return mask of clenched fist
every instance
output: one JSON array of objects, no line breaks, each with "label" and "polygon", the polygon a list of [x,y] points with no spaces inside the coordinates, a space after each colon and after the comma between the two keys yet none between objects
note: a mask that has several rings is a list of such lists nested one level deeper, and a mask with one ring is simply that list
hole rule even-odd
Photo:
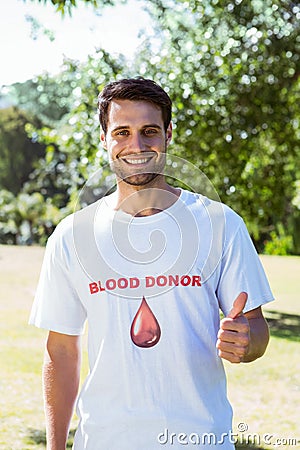
[{"label": "clenched fist", "polygon": [[250,341],[250,329],[249,322],[243,313],[243,310],[247,301],[247,293],[241,292],[233,303],[233,306],[228,316],[221,320],[216,346],[219,352],[220,357],[234,363],[240,363],[247,354],[249,349]]}]

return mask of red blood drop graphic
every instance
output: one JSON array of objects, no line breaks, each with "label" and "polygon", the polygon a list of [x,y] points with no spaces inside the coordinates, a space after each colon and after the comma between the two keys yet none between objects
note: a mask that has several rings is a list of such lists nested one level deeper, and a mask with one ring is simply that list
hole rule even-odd
[{"label": "red blood drop graphic", "polygon": [[161,332],[159,324],[153,313],[147,303],[144,296],[141,304],[133,320],[130,331],[131,338],[134,344],[140,347],[147,348],[151,347],[157,344],[161,336]]}]

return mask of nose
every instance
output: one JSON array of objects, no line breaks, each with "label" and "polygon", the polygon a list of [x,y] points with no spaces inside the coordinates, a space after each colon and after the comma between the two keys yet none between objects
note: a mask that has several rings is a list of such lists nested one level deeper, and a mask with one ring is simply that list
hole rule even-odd
[{"label": "nose", "polygon": [[140,152],[144,150],[145,150],[145,146],[144,142],[143,137],[140,133],[136,132],[137,133],[132,133],[131,136],[129,146],[130,149],[135,152]]}]

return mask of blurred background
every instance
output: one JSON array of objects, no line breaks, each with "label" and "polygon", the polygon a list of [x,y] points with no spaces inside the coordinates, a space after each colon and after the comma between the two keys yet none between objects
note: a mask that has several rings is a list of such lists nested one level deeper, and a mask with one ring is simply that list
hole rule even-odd
[{"label": "blurred background", "polygon": [[[299,144],[300,76],[300,3],[286,0],[188,0],[131,0],[127,1],[109,0],[13,0],[6,2],[2,0],[0,4],[1,61],[0,80],[0,244],[43,244],[61,219],[77,207],[78,193],[95,172],[101,170],[101,183],[95,187],[95,197],[104,195],[107,189],[107,158],[99,143],[99,127],[96,104],[98,93],[107,82],[124,77],[141,75],[155,80],[167,90],[173,101],[174,138],[169,152],[191,162],[208,177],[221,199],[243,216],[258,251],[269,254],[300,254],[300,155]],[[174,168],[174,179],[183,179],[179,169]]]}]

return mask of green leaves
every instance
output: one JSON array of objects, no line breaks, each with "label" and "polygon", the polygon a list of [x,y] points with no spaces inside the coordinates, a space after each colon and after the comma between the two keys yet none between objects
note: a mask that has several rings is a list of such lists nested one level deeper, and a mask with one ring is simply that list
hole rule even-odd
[{"label": "green leaves", "polygon": [[159,50],[151,49],[151,42],[147,43],[140,58],[144,73],[166,86],[174,102],[174,115],[175,131],[173,152],[192,161],[202,169],[214,184],[222,199],[243,215],[259,249],[263,249],[266,236],[281,222],[293,232],[297,213],[291,201],[295,195],[295,181],[300,178],[299,120],[300,28],[300,6],[289,1],[257,0],[229,1],[195,0],[187,2],[157,0],[148,4],[148,8],[159,26],[162,44]]},{"label": "green leaves", "polygon": [[[79,3],[85,3],[90,5],[95,8],[100,8],[98,7],[109,5],[113,5],[115,1],[111,0],[58,0],[37,0],[41,3],[51,3],[55,7],[57,12],[62,14],[63,15],[67,14],[72,15],[73,8],[77,7]],[[30,0],[33,1],[35,0]]]},{"label": "green leaves", "polygon": [[[42,120],[43,126],[26,125],[30,137],[46,146],[46,156],[37,165],[24,189],[26,193],[40,192],[56,208],[72,209],[79,190],[95,170],[106,164],[106,156],[99,143],[99,126],[96,109],[97,95],[106,83],[115,79],[139,74],[157,81],[170,95],[173,101],[174,138],[170,151],[194,164],[208,176],[223,201],[231,206],[244,217],[259,250],[263,251],[268,239],[275,243],[281,241],[280,226],[284,227],[286,236],[293,236],[293,243],[288,252],[300,252],[298,231],[300,227],[299,196],[300,164],[300,55],[300,3],[287,0],[149,0],[146,7],[153,19],[153,32],[139,50],[134,61],[129,63],[122,55],[111,56],[102,48],[83,64],[66,59],[62,73],[56,77],[44,75],[21,85],[14,86],[13,93],[23,108],[29,109]],[[79,1],[52,1],[59,11],[65,13],[78,5]],[[111,1],[85,1],[97,8]]]}]

